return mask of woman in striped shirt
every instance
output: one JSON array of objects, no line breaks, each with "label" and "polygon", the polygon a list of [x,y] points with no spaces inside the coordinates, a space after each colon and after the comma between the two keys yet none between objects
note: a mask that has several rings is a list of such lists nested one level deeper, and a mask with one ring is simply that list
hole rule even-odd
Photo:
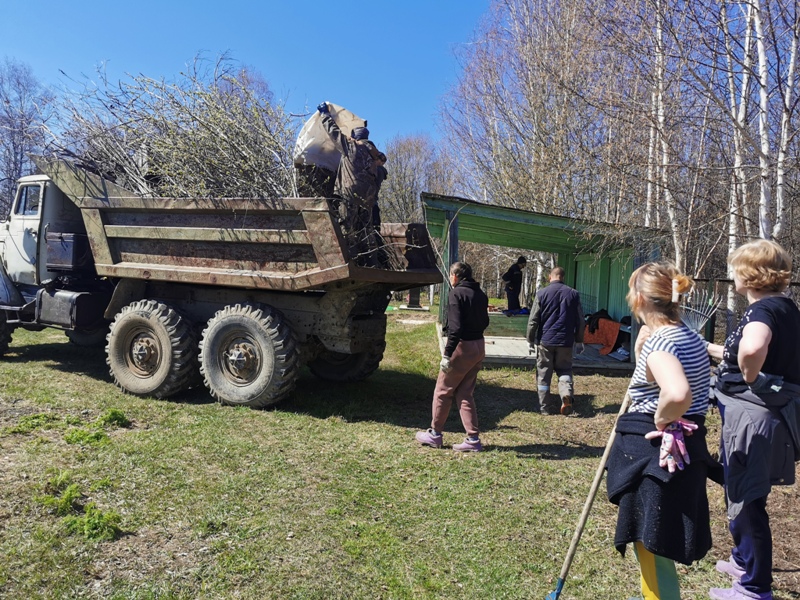
[{"label": "woman in striped shirt", "polygon": [[708,404],[710,381],[710,366],[704,340],[680,321],[680,298],[692,288],[692,281],[669,263],[649,263],[637,269],[630,278],[627,299],[633,314],[642,325],[635,346],[637,365],[628,388],[631,404],[629,411],[618,419],[615,439],[608,463],[608,497],[619,509],[614,544],[623,555],[628,543],[632,543],[640,565],[642,593],[645,600],[680,600],[680,593],[675,561],[688,565],[704,556],[711,547],[706,478],[711,477],[721,483],[721,468],[708,454],[704,422]]}]

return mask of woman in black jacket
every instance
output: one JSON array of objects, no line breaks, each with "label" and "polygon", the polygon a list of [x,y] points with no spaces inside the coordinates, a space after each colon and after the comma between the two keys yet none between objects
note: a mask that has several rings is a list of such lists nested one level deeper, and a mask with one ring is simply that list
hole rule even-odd
[{"label": "woman in black jacket", "polygon": [[743,244],[728,257],[733,273],[736,292],[748,298],[748,306],[739,325],[727,339],[724,346],[709,344],[708,353],[721,360],[715,392],[722,419],[722,451],[729,525],[734,544],[730,559],[717,561],[716,569],[733,579],[732,588],[712,588],[709,596],[714,600],[772,600],[772,537],[767,510],[767,497],[773,485],[792,485],[795,480],[795,461],[800,454],[800,357],[797,344],[800,337],[800,311],[793,301],[783,293],[789,284],[792,270],[791,257],[777,243],[763,239]]},{"label": "woman in black jacket", "polygon": [[442,431],[454,399],[457,403],[461,419],[467,434],[465,442],[453,445],[453,450],[463,452],[477,452],[482,450],[479,434],[477,412],[473,394],[478,374],[485,356],[485,342],[483,334],[489,323],[488,310],[488,298],[472,278],[472,269],[467,263],[456,262],[450,268],[450,282],[453,287],[448,297],[447,330],[448,338],[440,364],[440,369],[433,397],[433,413],[431,427],[426,431],[418,431],[415,438],[419,443],[436,448],[442,448]]}]

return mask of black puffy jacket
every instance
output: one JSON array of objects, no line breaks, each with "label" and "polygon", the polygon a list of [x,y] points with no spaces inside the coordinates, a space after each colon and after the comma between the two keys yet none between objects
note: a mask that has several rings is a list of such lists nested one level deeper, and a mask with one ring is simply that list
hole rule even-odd
[{"label": "black puffy jacket", "polygon": [[478,283],[471,279],[465,279],[458,282],[450,292],[448,300],[448,308],[446,329],[448,337],[443,356],[450,357],[461,339],[466,341],[482,339],[483,333],[489,324],[488,307],[488,299]]}]

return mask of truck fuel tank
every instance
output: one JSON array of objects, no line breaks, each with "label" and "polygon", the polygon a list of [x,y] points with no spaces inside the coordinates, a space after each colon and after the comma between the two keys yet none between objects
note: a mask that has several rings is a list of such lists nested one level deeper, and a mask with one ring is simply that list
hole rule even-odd
[{"label": "truck fuel tank", "polygon": [[106,294],[99,294],[83,291],[42,289],[37,292],[36,309],[36,322],[66,329],[83,329],[92,327],[102,320],[104,310],[110,299]]}]

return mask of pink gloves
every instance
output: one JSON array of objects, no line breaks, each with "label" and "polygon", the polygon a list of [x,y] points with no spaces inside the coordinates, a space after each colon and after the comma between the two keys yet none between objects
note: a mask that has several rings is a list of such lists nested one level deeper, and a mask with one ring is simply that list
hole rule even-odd
[{"label": "pink gloves", "polygon": [[683,470],[685,464],[690,464],[690,458],[685,445],[684,435],[691,435],[693,431],[697,429],[698,425],[690,421],[682,419],[679,419],[667,425],[663,431],[654,431],[645,435],[646,439],[662,438],[659,459],[659,466],[667,468],[670,473],[674,473],[676,469]]}]

